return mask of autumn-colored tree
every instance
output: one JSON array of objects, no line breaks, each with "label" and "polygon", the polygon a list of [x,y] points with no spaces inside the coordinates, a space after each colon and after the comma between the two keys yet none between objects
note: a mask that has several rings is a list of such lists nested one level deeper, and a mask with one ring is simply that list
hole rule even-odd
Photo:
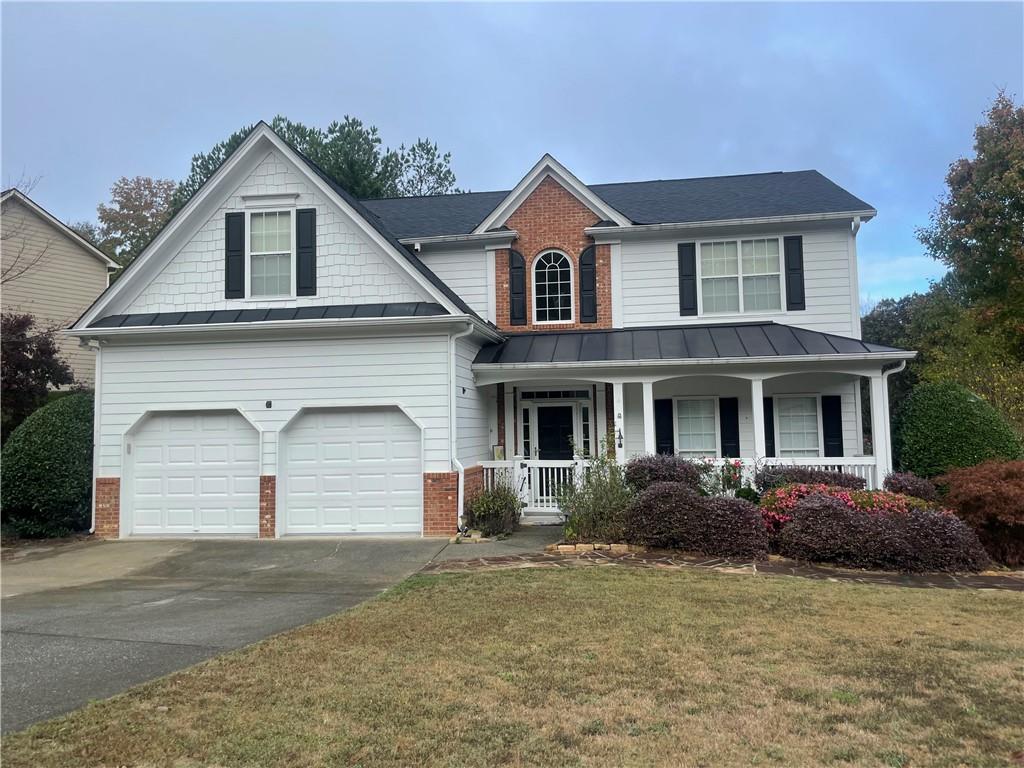
[{"label": "autumn-colored tree", "polygon": [[986,121],[975,130],[975,158],[959,158],[950,166],[946,179],[948,191],[933,214],[930,226],[919,230],[918,235],[930,255],[948,265],[981,323],[1001,325],[1014,339],[1019,350],[1024,354],[1024,107],[1016,106],[1006,92],[1000,92],[988,112]]},{"label": "autumn-colored tree", "polygon": [[59,355],[53,329],[40,330],[35,328],[36,322],[33,315],[5,312],[0,316],[0,387],[2,391],[0,415],[3,440],[31,413],[45,402],[50,386],[73,384],[73,371]]},{"label": "autumn-colored tree", "polygon": [[133,178],[122,177],[112,185],[110,204],[101,204],[97,206],[99,225],[96,231],[105,251],[111,252],[114,259],[124,268],[131,263],[167,222],[170,215],[170,202],[176,186],[175,181],[138,176]]},{"label": "autumn-colored tree", "polygon": [[[450,166],[450,153],[441,153],[436,144],[422,138],[408,149],[402,146],[395,150],[383,147],[378,129],[350,116],[331,123],[324,130],[288,120],[282,116],[276,116],[271,123],[272,129],[293,147],[309,158],[329,176],[353,196],[363,199],[412,195],[431,195],[455,192],[455,175]],[[253,126],[246,126],[215,146],[208,152],[193,156],[190,175],[178,186],[173,195],[172,210],[178,211],[252,131]]]}]

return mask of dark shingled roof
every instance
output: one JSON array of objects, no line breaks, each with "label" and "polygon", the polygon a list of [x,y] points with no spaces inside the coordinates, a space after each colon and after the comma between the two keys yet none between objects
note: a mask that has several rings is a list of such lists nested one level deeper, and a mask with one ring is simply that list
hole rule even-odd
[{"label": "dark shingled roof", "polygon": [[170,312],[109,315],[94,322],[88,327],[95,328],[188,325],[326,319],[414,317],[446,315],[446,311],[440,304],[423,302],[405,303],[314,306],[285,308],[235,309],[210,311]]},{"label": "dark shingled roof", "polygon": [[[591,185],[589,189],[636,224],[681,223],[796,215],[871,211],[873,207],[846,191],[815,170]],[[509,191],[498,191],[436,196],[364,200],[362,205],[376,215],[386,228],[400,238],[469,234],[508,196]]]},{"label": "dark shingled roof", "polygon": [[765,322],[691,326],[681,326],[600,331],[575,331],[514,334],[503,342],[482,347],[473,364],[560,363],[655,360],[669,360],[878,353],[904,351],[898,349],[826,333]]}]

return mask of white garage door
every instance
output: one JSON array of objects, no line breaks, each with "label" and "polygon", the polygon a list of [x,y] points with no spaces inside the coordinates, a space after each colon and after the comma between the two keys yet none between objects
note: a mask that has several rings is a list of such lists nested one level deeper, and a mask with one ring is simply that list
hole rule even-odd
[{"label": "white garage door", "polygon": [[395,407],[374,409],[337,409],[311,410],[303,415],[282,435],[285,496],[285,530],[293,534],[330,533],[412,533],[421,531],[422,495],[421,441],[419,428]]},{"label": "white garage door", "polygon": [[257,431],[236,412],[179,412],[150,416],[130,441],[132,456],[132,533],[149,535],[239,534],[256,535],[258,531],[259,479],[259,444]]}]

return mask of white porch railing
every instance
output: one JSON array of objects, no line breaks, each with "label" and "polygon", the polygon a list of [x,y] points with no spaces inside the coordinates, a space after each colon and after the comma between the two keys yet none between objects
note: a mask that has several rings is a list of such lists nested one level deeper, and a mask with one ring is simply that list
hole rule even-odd
[{"label": "white porch railing", "polygon": [[[480,462],[484,469],[484,488],[492,488],[498,480],[503,479],[517,491],[524,505],[524,516],[537,518],[557,518],[560,514],[557,499],[558,487],[570,482],[581,473],[587,465],[586,460],[553,460],[516,459],[512,460]],[[880,487],[876,471],[875,456],[845,457],[767,458],[756,461],[748,458],[741,459],[744,484],[752,484],[755,470],[758,465],[798,466],[842,472],[864,478],[868,490]],[[712,465],[719,467],[736,460],[722,458],[711,460]]]}]

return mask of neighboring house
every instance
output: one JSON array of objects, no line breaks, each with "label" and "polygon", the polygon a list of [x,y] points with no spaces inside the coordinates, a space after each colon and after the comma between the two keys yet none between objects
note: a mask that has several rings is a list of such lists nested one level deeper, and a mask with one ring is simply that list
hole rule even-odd
[{"label": "neighboring house", "polygon": [[[98,344],[94,522],[99,535],[451,534],[464,497],[503,471],[512,473],[526,500],[527,521],[557,520],[553,488],[604,444],[620,459],[654,451],[843,468],[877,486],[890,467],[886,377],[915,353],[859,342],[856,233],[877,212],[815,171],[587,186],[547,155],[510,191],[358,202],[261,123],[70,333]],[[867,379],[876,455],[862,456],[860,380]]]},{"label": "neighboring house", "polygon": [[[37,320],[37,329],[65,328],[76,320],[108,286],[108,274],[118,267],[116,263],[21,192],[11,188],[0,195],[0,261],[2,265],[0,288],[0,303],[4,312],[31,313]],[[75,338],[59,337],[57,341],[61,357],[71,366],[77,383],[92,386],[95,369],[95,353],[89,348],[80,346]]]}]

